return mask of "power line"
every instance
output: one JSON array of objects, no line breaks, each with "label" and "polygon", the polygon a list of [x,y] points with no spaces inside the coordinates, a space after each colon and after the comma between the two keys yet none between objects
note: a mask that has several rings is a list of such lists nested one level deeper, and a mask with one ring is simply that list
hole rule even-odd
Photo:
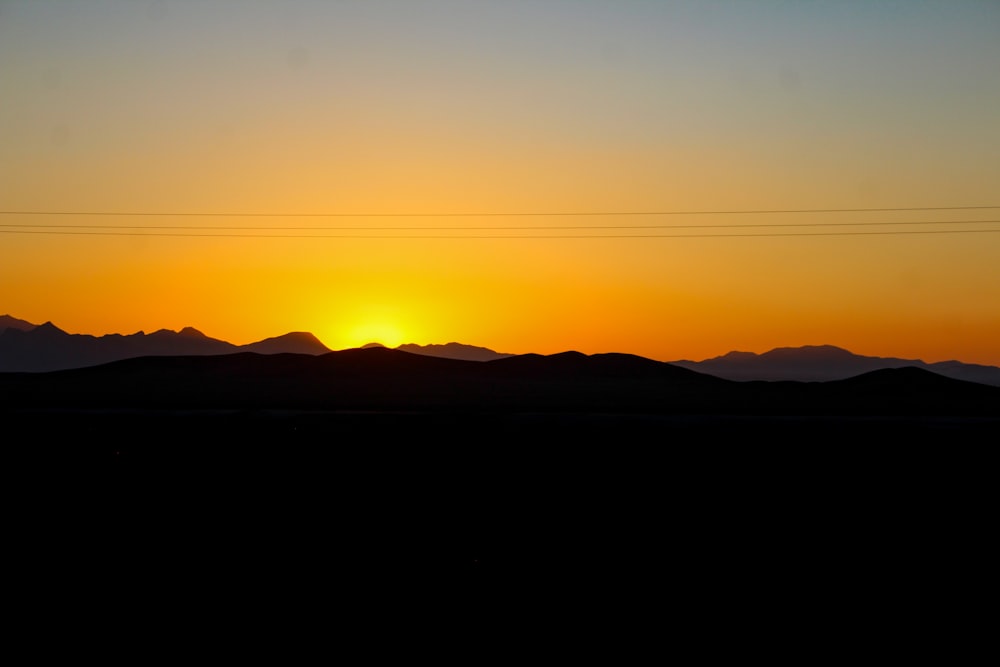
[{"label": "power line", "polygon": [[208,226],[176,225],[108,225],[86,224],[0,224],[0,228],[62,229],[154,230],[262,231],[471,231],[504,230],[516,231],[539,230],[603,230],[616,229],[620,230],[671,229],[705,229],[814,227],[944,225],[983,224],[1000,223],[1000,220],[959,220],[929,221],[918,221],[844,222],[717,224],[706,225],[684,224],[642,225],[581,225],[493,226],[311,226],[307,227],[273,226]]},{"label": "power line", "polygon": [[[428,239],[525,239],[697,238],[870,235],[988,233],[1000,231],[995,229],[957,229],[854,231],[812,231],[818,228],[998,224],[1000,220],[922,220],[916,221],[811,222],[789,223],[594,225],[545,225],[381,226],[310,226],[306,227],[270,226],[68,224],[0,223],[0,233],[93,236],[127,236],[247,238]],[[689,211],[552,212],[474,213],[252,213],[68,211],[0,211],[0,215],[98,217],[210,217],[371,218],[484,217],[655,216],[841,213],[986,210],[1000,209],[1000,206],[953,206],[949,207],[910,207],[835,209],[750,209],[719,211],[698,210]],[[800,228],[794,232],[649,234],[631,233],[601,234],[543,234],[538,232],[626,231],[674,230],[771,229],[776,228]],[[333,231],[370,233],[332,234],[307,233]],[[486,232],[511,232],[504,234],[472,234]],[[375,234],[369,232],[393,232]]]},{"label": "power line", "polygon": [[560,212],[448,212],[426,213],[413,212],[395,213],[335,213],[325,212],[309,213],[221,212],[87,211],[0,211],[1,215],[47,216],[140,217],[230,217],[297,218],[410,218],[501,217],[587,217],[644,216],[721,215],[847,213],[879,212],[951,211],[1000,209],[1000,205],[983,206],[901,207],[863,208],[772,209],[705,210],[596,211]]},{"label": "power line", "polygon": [[117,232],[95,231],[15,230],[3,229],[0,234],[27,234],[50,235],[160,237],[211,238],[279,238],[294,239],[298,238],[327,239],[444,239],[460,240],[465,239],[640,239],[663,238],[732,238],[848,236],[877,235],[952,234],[973,233],[1000,233],[1000,229],[913,230],[872,231],[868,232],[802,232],[743,234],[739,233],[705,234],[601,234],[579,235],[394,235],[324,234],[319,235],[303,234],[216,234]]}]

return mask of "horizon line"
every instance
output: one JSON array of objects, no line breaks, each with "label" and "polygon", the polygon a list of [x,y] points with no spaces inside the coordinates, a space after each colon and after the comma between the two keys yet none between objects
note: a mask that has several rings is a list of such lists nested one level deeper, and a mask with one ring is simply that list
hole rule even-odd
[{"label": "horizon line", "polygon": [[[340,352],[375,347],[404,352],[398,348],[405,346],[414,346],[422,348],[455,345],[483,350],[502,356],[518,356],[531,355],[550,356],[567,353],[578,353],[587,356],[606,354],[627,354],[664,363],[690,362],[699,363],[736,353],[742,353],[760,356],[778,350],[798,350],[808,348],[836,348],[856,357],[870,357],[878,359],[897,359],[928,364],[945,363],[954,361],[966,365],[1000,368],[1000,365],[960,361],[955,357],[938,361],[928,361],[921,358],[885,357],[878,355],[861,354],[842,346],[829,343],[772,346],[762,352],[734,349],[702,359],[679,358],[659,359],[635,353],[618,351],[584,352],[575,348],[567,348],[553,353],[525,352],[501,352],[487,346],[451,341],[447,343],[425,343],[405,342],[393,347],[376,340],[359,345],[340,348],[331,347],[313,332],[305,330],[293,331],[240,344],[206,334],[196,327],[188,325],[179,329],[160,328],[151,333],[163,331],[178,334],[185,329],[193,329],[207,338],[228,344],[238,348],[245,347],[268,340],[294,334],[308,334],[331,352]],[[100,334],[83,334],[67,332],[50,320],[38,325],[6,313],[0,316],[26,322],[32,326],[28,331],[48,324],[69,335],[82,335],[97,338],[109,336],[151,335],[143,330],[139,330],[131,334],[110,333]]]}]

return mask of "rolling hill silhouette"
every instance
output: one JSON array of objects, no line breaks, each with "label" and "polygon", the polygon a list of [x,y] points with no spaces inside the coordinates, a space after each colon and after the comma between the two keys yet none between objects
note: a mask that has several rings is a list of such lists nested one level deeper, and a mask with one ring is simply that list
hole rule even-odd
[{"label": "rolling hill silhouette", "polygon": [[952,379],[920,368],[881,369],[842,380],[821,383],[733,381],[633,355],[565,353],[549,355],[525,354],[482,362],[435,357],[379,347],[366,347],[317,355],[241,352],[228,354],[136,357],[87,368],[38,373],[0,373],[0,399],[7,408],[44,409],[234,410],[421,411],[441,413],[538,412],[583,414],[706,415],[893,415],[910,417],[932,415],[995,415],[1000,407],[1000,388]]},{"label": "rolling hill silhouette", "polygon": [[455,342],[451,342],[444,344],[419,345],[410,343],[399,345],[395,349],[416,354],[477,361],[487,361],[512,356],[508,353],[499,353],[485,347],[468,345]]},{"label": "rolling hill silhouette", "polygon": [[[49,322],[39,326],[4,314],[0,319],[0,372],[40,372],[92,366],[118,360],[144,356],[212,355],[245,352],[268,354],[291,353],[317,355],[332,351],[309,332],[294,332],[245,345],[238,345],[208,337],[190,326],[177,332],[165,329],[149,334],[142,332],[130,335],[110,334],[99,337],[67,333]],[[668,363],[702,373],[734,381],[781,381],[822,382],[842,379],[884,368],[918,367],[954,379],[1000,386],[1000,367],[949,361],[929,363],[919,360],[858,355],[832,345],[775,348],[763,354],[733,351],[721,356],[700,361],[678,360]],[[393,349],[418,355],[472,361],[492,361],[521,355],[497,352],[485,347],[451,342],[446,344],[402,344]],[[371,347],[385,347],[376,342]]]},{"label": "rolling hill silhouette", "polygon": [[[1000,412],[1000,387],[948,377],[919,364],[864,370],[879,359],[865,359],[835,347],[786,349],[760,357],[781,362],[776,368],[827,371],[837,362],[846,377],[824,381],[729,379],[692,367],[621,353],[588,354],[577,353],[502,355],[464,345],[420,346],[420,353],[376,345],[331,352],[309,333],[292,333],[240,347],[208,337],[195,329],[96,337],[69,334],[48,323],[26,330],[9,326],[0,335],[4,371],[0,372],[0,403],[6,423],[48,435],[46,441],[76,441],[78,433],[96,430],[120,447],[132,433],[175,434],[178,442],[188,438],[251,442],[301,438],[318,431],[338,440],[426,440],[453,445],[468,442],[514,443],[518,446],[582,440],[626,441],[655,440],[795,441],[922,438],[946,428],[948,437],[995,430]],[[734,354],[727,361],[757,363],[756,355]],[[39,365],[59,370],[37,371]]]}]

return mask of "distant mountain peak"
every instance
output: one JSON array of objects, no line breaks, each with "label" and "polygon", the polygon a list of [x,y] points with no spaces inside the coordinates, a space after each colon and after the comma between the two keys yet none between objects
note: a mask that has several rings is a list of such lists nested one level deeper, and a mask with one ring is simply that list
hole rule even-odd
[{"label": "distant mountain peak", "polygon": [[318,341],[319,339],[313,334],[310,332],[300,331],[298,332],[291,332],[278,337],[280,338],[293,339],[291,338],[314,340]]},{"label": "distant mountain peak", "polygon": [[[192,339],[208,339],[209,337],[199,330],[193,327],[187,326],[178,331],[166,328],[162,328],[148,335],[158,337],[164,337],[171,338],[180,337]],[[146,335],[140,330],[139,334]]]},{"label": "distant mountain peak", "polygon": [[436,344],[422,345],[410,343],[400,345],[394,349],[415,354],[464,360],[481,361],[488,361],[511,356],[511,354],[496,352],[488,348],[464,344],[456,342],[451,342],[444,344]]},{"label": "distant mountain peak", "polygon": [[731,351],[727,353],[716,358],[716,359],[735,360],[757,358],[758,354],[753,352],[739,351]]},{"label": "distant mountain peak", "polygon": [[0,332],[8,328],[23,331],[28,331],[37,327],[37,325],[5,314],[6,315],[0,315]]},{"label": "distant mountain peak", "polygon": [[69,334],[55,325],[50,321],[46,321],[46,322],[34,328],[31,332],[38,334],[45,334],[56,333],[65,335],[69,335]]},{"label": "distant mountain peak", "polygon": [[858,356],[845,349],[831,345],[807,345],[796,347],[781,347],[775,348],[759,356],[768,357],[772,357],[823,358],[829,359],[836,358],[845,358]]},{"label": "distant mountain peak", "polygon": [[304,354],[323,354],[332,351],[310,332],[291,332],[280,336],[268,338],[242,347],[246,350],[266,354],[278,353],[282,352]]},{"label": "distant mountain peak", "polygon": [[[149,335],[141,331],[127,336],[115,333],[98,336],[83,334],[69,334],[48,321],[38,326],[27,323],[29,327],[9,326],[3,328],[0,338],[0,372],[40,372],[92,366],[129,358],[152,356],[182,356],[221,355],[244,351],[266,354],[281,354],[285,353],[315,355],[325,354],[331,351],[310,333],[298,332],[246,345],[237,345],[207,336],[193,327],[185,327],[179,332],[163,328]],[[0,324],[10,323],[7,320],[0,320]]]},{"label": "distant mountain peak", "polygon": [[833,345],[809,345],[800,347],[779,347],[762,354],[735,352],[698,362],[683,360],[671,363],[696,371],[735,381],[805,381],[809,382],[839,380],[845,379],[881,369],[915,367],[954,379],[1000,386],[1000,368],[951,361],[947,362],[927,363],[919,360],[859,355]]}]

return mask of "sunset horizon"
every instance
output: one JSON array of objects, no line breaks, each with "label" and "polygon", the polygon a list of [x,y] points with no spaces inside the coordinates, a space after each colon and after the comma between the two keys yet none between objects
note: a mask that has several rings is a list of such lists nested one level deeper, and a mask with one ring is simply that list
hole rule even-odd
[{"label": "sunset horizon", "polygon": [[956,361],[965,364],[989,366],[1000,368],[1000,364],[966,359],[955,356],[948,356],[937,359],[903,355],[891,352],[872,353],[858,350],[829,341],[794,344],[767,345],[759,349],[733,348],[705,356],[683,355],[656,356],[626,349],[585,349],[579,346],[556,347],[549,349],[531,348],[515,351],[505,350],[487,343],[464,341],[453,338],[447,340],[423,341],[403,340],[397,337],[380,340],[375,338],[358,338],[353,342],[338,346],[331,345],[315,332],[304,329],[289,329],[257,338],[242,340],[235,340],[214,334],[192,324],[173,327],[166,326],[128,331],[111,331],[100,333],[71,330],[50,319],[37,322],[32,322],[8,313],[0,313],[0,335],[5,327],[5,320],[9,318],[37,327],[48,324],[71,336],[78,335],[100,338],[106,337],[146,335],[162,332],[181,335],[185,330],[193,330],[202,336],[241,348],[266,341],[300,334],[312,337],[331,352],[338,352],[376,346],[392,349],[413,348],[431,349],[452,346],[478,349],[501,356],[531,355],[535,354],[544,356],[574,353],[587,355],[618,354],[633,355],[665,363],[684,361],[702,362],[734,354],[745,354],[762,356],[768,353],[792,350],[804,351],[823,349],[841,350],[854,356],[891,359],[910,359],[931,364]]}]

